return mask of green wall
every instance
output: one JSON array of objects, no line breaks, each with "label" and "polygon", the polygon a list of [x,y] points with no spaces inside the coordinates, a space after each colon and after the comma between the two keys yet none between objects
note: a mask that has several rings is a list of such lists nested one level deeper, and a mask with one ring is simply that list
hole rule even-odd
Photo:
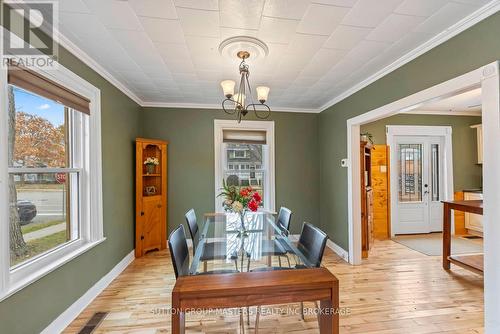
[{"label": "green wall", "polygon": [[[149,137],[169,141],[168,166],[168,192],[169,196],[168,211],[169,231],[184,222],[184,213],[192,207],[196,210],[199,220],[204,212],[213,212],[215,199],[214,188],[214,119],[235,119],[219,110],[144,108],[144,134]],[[287,205],[293,212],[291,227],[293,233],[299,233],[303,220],[317,225],[319,218],[319,177],[317,133],[318,125],[318,115],[314,114],[274,112],[270,120],[275,121],[276,208]],[[246,119],[255,119],[249,114]]]},{"label": "green wall", "polygon": [[[222,111],[210,110],[168,109],[141,108],[109,83],[65,50],[60,50],[60,63],[101,89],[102,108],[103,197],[105,242],[54,271],[0,303],[1,333],[38,333],[85,292],[133,249],[134,231],[134,153],[133,140],[140,135],[169,140],[169,228],[171,229],[184,221],[183,213],[192,206],[200,213],[213,210],[214,203],[213,118],[228,118]],[[496,14],[358,92],[320,114],[273,113],[276,129],[276,206],[287,205],[294,211],[292,230],[295,234],[304,220],[320,224],[334,241],[345,249],[348,249],[347,214],[347,170],[340,167],[340,160],[346,157],[346,123],[347,119],[477,68],[500,58],[500,44],[497,37],[500,26],[500,14]]]},{"label": "green wall", "polygon": [[321,225],[335,242],[344,248],[348,250],[347,169],[340,167],[340,159],[347,157],[347,130],[346,123],[348,119],[407,96],[475,69],[492,62],[500,59],[500,44],[499,40],[500,22],[500,13],[496,13],[465,31],[407,64],[399,68],[319,114],[320,168],[320,215]]},{"label": "green wall", "polygon": [[370,123],[361,126],[361,133],[367,132],[373,135],[373,140],[375,144],[386,144],[386,125],[416,125],[439,126],[452,126],[453,162],[454,190],[459,191],[465,189],[481,188],[482,184],[482,166],[477,164],[477,145],[476,130],[470,128],[470,125],[481,124],[481,117],[467,116],[422,115],[410,114],[400,114]]},{"label": "green wall", "polygon": [[101,90],[101,101],[103,180],[104,234],[107,240],[6,299],[0,302],[0,333],[32,334],[40,332],[107,273],[134,248],[134,205],[135,197],[134,188],[135,154],[134,139],[142,134],[142,120],[140,107],[117,89],[65,50],[60,49],[60,63]]}]

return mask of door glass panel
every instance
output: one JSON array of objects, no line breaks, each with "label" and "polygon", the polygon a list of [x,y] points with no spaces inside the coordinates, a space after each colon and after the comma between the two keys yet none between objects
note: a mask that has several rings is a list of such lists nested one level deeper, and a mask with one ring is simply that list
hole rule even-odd
[{"label": "door glass panel", "polygon": [[440,179],[439,170],[439,145],[437,144],[432,144],[431,147],[431,181],[432,201],[438,201],[440,200],[439,195],[440,191],[439,186],[439,177]]},{"label": "door glass panel", "polygon": [[422,202],[422,152],[423,148],[422,144],[398,144],[398,172],[399,184],[398,188],[399,194],[399,202]]}]

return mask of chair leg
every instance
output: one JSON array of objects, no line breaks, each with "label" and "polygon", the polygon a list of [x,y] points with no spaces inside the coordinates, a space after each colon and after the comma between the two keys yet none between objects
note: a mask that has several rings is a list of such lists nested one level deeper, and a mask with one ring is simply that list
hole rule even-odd
[{"label": "chair leg", "polygon": [[236,271],[240,271],[238,269],[238,263],[237,259],[234,260],[235,266]]},{"label": "chair leg", "polygon": [[247,259],[247,272],[251,271],[250,270],[250,266],[251,256],[248,256]]},{"label": "chair leg", "polygon": [[281,261],[281,256],[278,256],[279,267],[281,267],[282,266]]},{"label": "chair leg", "polygon": [[302,302],[300,302],[300,307],[301,319],[304,320],[305,320],[304,317],[304,303]]},{"label": "chair leg", "polygon": [[291,265],[290,260],[287,254],[286,256],[288,263],[289,268],[291,268]]},{"label": "chair leg", "polygon": [[250,309],[247,305],[247,324],[249,327],[250,323]]},{"label": "chair leg", "polygon": [[204,261],[203,264],[203,268],[204,272],[207,272],[207,261]]},{"label": "chair leg", "polygon": [[245,332],[245,326],[244,321],[243,310],[244,309],[240,308],[240,330],[242,334],[246,333]]},{"label": "chair leg", "polygon": [[315,303],[316,312],[317,316],[318,325],[320,325],[320,315],[318,303],[317,301],[313,302]]},{"label": "chair leg", "polygon": [[261,306],[257,306],[257,310],[255,324],[255,334],[258,334],[259,327],[260,315]]}]

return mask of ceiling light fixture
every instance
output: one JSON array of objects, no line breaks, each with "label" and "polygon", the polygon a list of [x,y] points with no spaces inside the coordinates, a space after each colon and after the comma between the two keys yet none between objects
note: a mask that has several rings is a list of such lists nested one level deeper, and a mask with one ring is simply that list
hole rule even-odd
[{"label": "ceiling light fixture", "polygon": [[[238,91],[235,93],[236,82],[232,80],[224,80],[220,83],[224,93],[225,98],[222,102],[222,107],[225,112],[232,115],[237,114],[238,123],[242,121],[242,117],[246,116],[249,111],[253,110],[257,118],[262,119],[267,119],[271,113],[271,109],[266,103],[270,89],[269,87],[263,86],[256,87],[257,97],[258,103],[254,103],[251,87],[249,81],[249,65],[244,61],[250,57],[250,52],[245,50],[240,50],[235,54],[241,61],[239,65],[240,82],[239,83]],[[236,43],[240,44],[243,43],[249,43],[263,51],[262,54],[267,55],[268,51],[267,46],[261,41],[250,37],[240,36],[223,41],[218,50],[222,53]],[[248,98],[250,103],[246,104]]]}]

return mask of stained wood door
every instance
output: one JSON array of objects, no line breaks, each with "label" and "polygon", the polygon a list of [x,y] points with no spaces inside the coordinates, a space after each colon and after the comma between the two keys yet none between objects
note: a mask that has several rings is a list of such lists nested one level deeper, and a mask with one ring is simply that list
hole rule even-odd
[{"label": "stained wood door", "polygon": [[161,220],[162,214],[162,203],[161,196],[150,196],[148,197],[144,197],[143,202],[143,209],[144,215],[142,221],[142,234],[141,238],[142,248],[143,254],[148,251],[156,249],[161,249],[161,228],[162,224]]}]

